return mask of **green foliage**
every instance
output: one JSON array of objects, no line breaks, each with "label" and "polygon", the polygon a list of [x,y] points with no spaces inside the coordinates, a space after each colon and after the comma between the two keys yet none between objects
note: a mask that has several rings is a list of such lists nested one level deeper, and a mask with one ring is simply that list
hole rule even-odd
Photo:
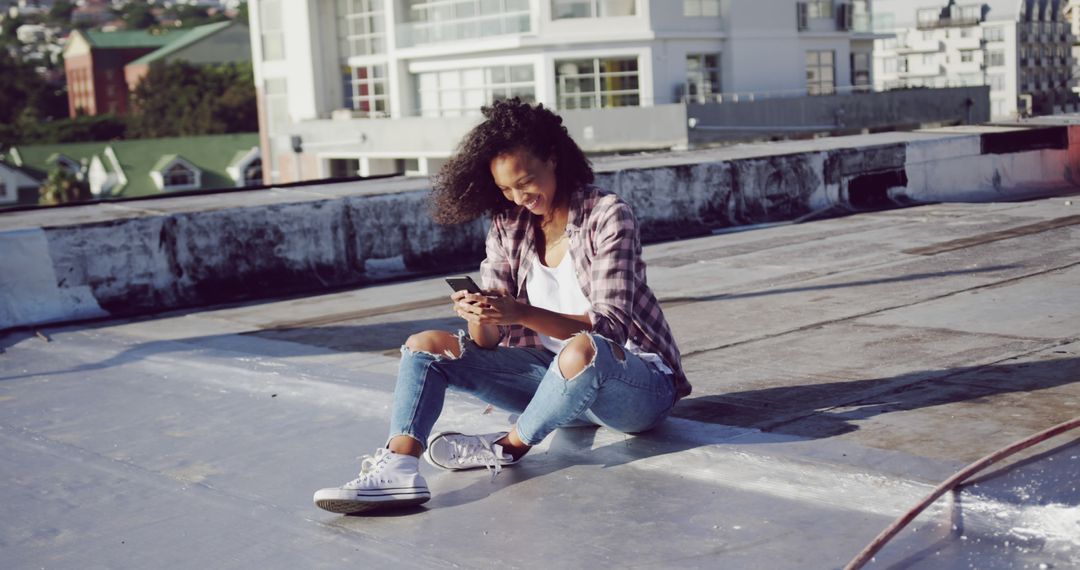
[{"label": "green foliage", "polygon": [[116,11],[118,16],[126,23],[127,29],[132,30],[148,29],[157,25],[158,21],[150,6],[140,2],[131,2],[121,9]]},{"label": "green foliage", "polygon": [[0,45],[5,44],[18,44],[16,33],[17,28],[26,23],[22,17],[10,18],[12,17],[6,17],[0,25]]},{"label": "green foliage", "polygon": [[90,200],[92,195],[86,182],[78,179],[75,175],[61,168],[57,168],[50,173],[40,189],[39,203],[43,205],[52,205]]},{"label": "green foliage", "polygon": [[62,87],[50,86],[34,69],[32,65],[22,62],[11,56],[7,50],[0,48],[0,151],[17,142],[24,142],[26,136],[40,130],[43,124],[55,119],[66,116],[68,110],[66,90]]},{"label": "green foliage", "polygon": [[132,95],[132,103],[135,110],[131,118],[129,135],[138,138],[146,138],[251,132],[258,131],[257,112],[252,71],[249,63],[212,66],[197,66],[182,61],[171,63],[154,63]]},{"label": "green foliage", "polygon": [[197,6],[176,4],[166,10],[165,15],[180,21],[180,28],[189,28],[229,20],[221,11],[211,16],[207,8]]},{"label": "green foliage", "polygon": [[54,25],[66,26],[70,24],[73,11],[76,7],[74,3],[69,0],[57,0],[48,14],[48,21]]}]

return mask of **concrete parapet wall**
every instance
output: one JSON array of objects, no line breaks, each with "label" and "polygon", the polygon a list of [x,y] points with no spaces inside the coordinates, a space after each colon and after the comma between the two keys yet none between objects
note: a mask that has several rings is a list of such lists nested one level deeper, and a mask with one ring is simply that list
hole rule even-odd
[{"label": "concrete parapet wall", "polygon": [[847,132],[865,129],[894,129],[901,125],[910,128],[932,124],[979,124],[990,120],[990,105],[989,88],[984,86],[934,89],[911,89],[882,92],[749,100],[703,104],[688,104],[686,113],[694,126],[688,138],[693,143],[805,131],[814,132]]},{"label": "concrete parapet wall", "polygon": [[[483,255],[484,220],[456,227],[437,226],[429,219],[426,206],[427,181],[391,179],[348,183],[316,184],[269,190],[0,214],[0,329],[88,318],[134,315],[165,310],[334,289],[410,275],[474,268]],[[970,127],[908,133],[890,133],[609,159],[597,163],[598,185],[614,190],[634,206],[645,242],[701,235],[726,226],[794,220],[843,211],[885,208],[937,201],[1004,201],[1071,193],[1080,189],[1080,126],[1059,125],[1037,127]]]}]

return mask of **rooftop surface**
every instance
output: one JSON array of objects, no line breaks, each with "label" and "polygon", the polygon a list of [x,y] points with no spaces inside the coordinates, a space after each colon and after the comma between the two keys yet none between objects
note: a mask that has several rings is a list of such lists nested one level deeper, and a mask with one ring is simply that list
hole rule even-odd
[{"label": "rooftop surface", "polygon": [[[343,517],[316,509],[311,492],[355,477],[357,458],[384,444],[399,347],[409,334],[428,329],[459,329],[440,277],[314,296],[140,318],[10,332],[0,338],[0,492],[0,538],[6,567],[306,568],[371,567],[564,567],[839,568],[893,520],[961,466],[1033,433],[1080,415],[1080,204],[1072,197],[1017,203],[931,205],[797,224],[782,224],[645,247],[648,275],[677,337],[694,391],[661,428],[636,438],[593,428],[562,429],[493,481],[486,472],[444,473],[422,464],[434,498],[420,508],[381,516]],[[943,499],[886,546],[869,568],[1074,568],[1080,565],[1080,435],[1073,432],[990,470],[955,497]],[[508,426],[508,416],[467,397],[452,394],[436,430],[493,431]]]}]

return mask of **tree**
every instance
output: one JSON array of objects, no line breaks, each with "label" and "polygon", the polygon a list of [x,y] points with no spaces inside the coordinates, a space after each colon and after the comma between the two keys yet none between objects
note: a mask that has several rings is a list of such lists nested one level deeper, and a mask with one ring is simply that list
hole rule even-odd
[{"label": "tree", "polygon": [[92,195],[86,182],[77,178],[74,174],[62,168],[56,168],[50,172],[46,180],[40,189],[39,203],[43,205],[53,205],[90,200]]},{"label": "tree", "polygon": [[69,0],[56,0],[48,15],[48,20],[55,25],[64,26],[70,26],[72,14],[76,6]]},{"label": "tree", "polygon": [[17,28],[26,23],[21,17],[5,17],[0,25],[0,44],[17,44],[18,42],[16,34]]},{"label": "tree", "polygon": [[86,121],[69,121],[66,116],[68,111],[67,93],[64,87],[50,84],[36,72],[32,64],[22,62],[9,54],[8,50],[0,49],[0,151],[16,143],[32,143],[75,142],[87,140],[101,140],[91,137],[100,136],[113,136],[117,131],[115,118],[112,125],[105,125],[105,120],[94,123]]},{"label": "tree", "polygon": [[250,27],[250,16],[248,2],[245,0],[238,6],[235,21]]},{"label": "tree", "polygon": [[141,2],[131,2],[118,11],[118,15],[126,24],[128,29],[137,30],[150,28],[157,25],[158,21],[151,7]]},{"label": "tree", "polygon": [[129,135],[138,138],[150,138],[258,131],[254,84],[250,63],[209,66],[198,66],[182,61],[170,63],[154,63],[132,94],[133,107]]}]

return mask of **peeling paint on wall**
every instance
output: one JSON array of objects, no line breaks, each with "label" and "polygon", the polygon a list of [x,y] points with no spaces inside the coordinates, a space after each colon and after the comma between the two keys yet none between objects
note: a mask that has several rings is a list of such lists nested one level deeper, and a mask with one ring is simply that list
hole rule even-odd
[{"label": "peeling paint on wall", "polygon": [[[376,195],[353,195],[332,199],[127,218],[105,222],[0,233],[0,328],[103,316],[118,316],[356,286],[385,278],[474,268],[483,257],[487,220],[455,226],[437,226],[429,216],[426,190]],[[992,137],[970,133],[931,135],[911,141],[722,161],[628,169],[598,174],[597,185],[614,191],[631,204],[640,223],[642,242],[690,237],[728,226],[792,220],[839,205],[850,211],[938,201],[979,201],[1023,199],[1077,191],[1074,173],[1080,166],[1080,146],[1060,148],[1062,140],[1080,140],[1080,127],[1063,127],[1008,141],[1015,131],[994,132]]]}]

